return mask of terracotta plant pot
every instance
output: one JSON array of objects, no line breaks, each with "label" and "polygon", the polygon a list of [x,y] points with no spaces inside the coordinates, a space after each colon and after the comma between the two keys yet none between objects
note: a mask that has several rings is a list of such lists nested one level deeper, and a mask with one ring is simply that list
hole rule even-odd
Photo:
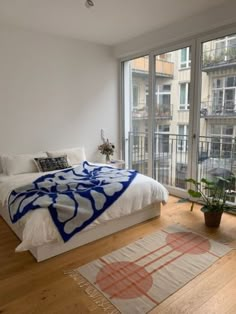
[{"label": "terracotta plant pot", "polygon": [[221,217],[223,213],[222,211],[216,211],[214,212],[210,211],[210,212],[208,211],[204,208],[200,209],[204,212],[205,221],[205,225],[208,227],[212,227],[216,228],[219,227],[221,221]]}]

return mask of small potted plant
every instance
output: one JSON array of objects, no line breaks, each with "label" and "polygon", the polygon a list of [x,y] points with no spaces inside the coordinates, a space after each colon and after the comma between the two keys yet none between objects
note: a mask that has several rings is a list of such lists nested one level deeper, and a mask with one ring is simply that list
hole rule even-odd
[{"label": "small potted plant", "polygon": [[[200,182],[191,178],[185,181],[189,183],[194,185],[194,189],[188,189],[188,194],[193,198],[197,198],[204,206],[200,209],[204,214],[206,226],[211,227],[219,227],[221,221],[221,217],[224,211],[227,211],[235,207],[229,206],[227,201],[227,197],[232,197],[236,196],[235,191],[231,190],[233,185],[235,184],[235,178],[236,177],[232,176],[226,179],[222,177],[216,177],[217,181],[210,181],[204,178],[201,179]],[[193,201],[190,210],[192,211],[194,206],[194,202]]]},{"label": "small potted plant", "polygon": [[106,142],[104,139],[104,143],[98,146],[98,150],[99,150],[101,154],[106,156],[106,162],[109,162],[110,160],[110,156],[114,154],[115,146],[116,145],[112,144],[107,138]]}]

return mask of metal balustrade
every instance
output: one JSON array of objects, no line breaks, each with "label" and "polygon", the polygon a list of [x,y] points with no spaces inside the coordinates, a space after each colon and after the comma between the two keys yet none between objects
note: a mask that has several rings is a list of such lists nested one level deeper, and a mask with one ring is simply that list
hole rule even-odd
[{"label": "metal balustrade", "polygon": [[202,70],[205,71],[210,71],[216,69],[214,68],[226,67],[231,66],[236,64],[236,46],[234,45],[230,45],[230,46],[223,48],[217,48],[203,51],[202,64]]},{"label": "metal balustrade", "polygon": [[233,101],[225,101],[224,103],[220,103],[218,100],[216,104],[212,101],[208,101],[210,102],[202,102],[201,105],[200,113],[201,117],[208,118],[212,117],[216,118],[217,117],[221,118],[228,117],[226,118],[232,117],[236,118],[236,103]]},{"label": "metal balustrade", "polygon": [[[165,133],[154,133],[153,152],[153,166],[154,171],[153,176],[160,182],[166,185],[179,188],[186,189],[186,184],[185,180],[187,176],[188,154],[188,137],[185,135],[181,135]],[[199,137],[198,154],[198,176],[200,180],[202,177],[212,179],[218,176],[228,177],[232,174],[236,175],[236,139],[231,137],[204,137]],[[148,174],[148,161],[149,157],[148,152],[148,133],[144,132],[130,132],[128,141],[129,143],[129,167],[135,169],[144,174]]]},{"label": "metal balustrade", "polygon": [[[169,120],[173,119],[172,118],[172,104],[156,104],[154,108],[154,115],[155,119],[160,120],[164,119]],[[146,105],[141,103],[137,105],[139,106],[133,108],[132,113],[132,119],[137,120],[143,119],[147,119],[148,117],[148,109]]]}]

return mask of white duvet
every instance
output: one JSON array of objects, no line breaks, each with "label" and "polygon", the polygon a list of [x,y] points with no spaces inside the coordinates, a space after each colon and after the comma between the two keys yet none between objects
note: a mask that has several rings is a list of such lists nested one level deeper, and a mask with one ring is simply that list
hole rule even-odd
[{"label": "white duvet", "polygon": [[[138,173],[137,175],[125,192],[99,217],[91,224],[81,231],[82,232],[97,225],[109,220],[118,218],[125,215],[128,215],[156,201],[166,203],[168,198],[168,192],[165,187],[153,179]],[[46,208],[33,211],[24,216],[18,223],[19,227],[22,228],[22,242],[16,249],[16,251],[23,251],[51,242],[62,241],[61,237],[56,228],[51,218],[49,211]],[[39,177],[46,173],[27,173],[29,174],[24,174],[12,176],[0,176],[0,201],[2,205],[2,210],[7,210],[7,201],[11,191],[18,187],[26,185],[37,179]]]}]

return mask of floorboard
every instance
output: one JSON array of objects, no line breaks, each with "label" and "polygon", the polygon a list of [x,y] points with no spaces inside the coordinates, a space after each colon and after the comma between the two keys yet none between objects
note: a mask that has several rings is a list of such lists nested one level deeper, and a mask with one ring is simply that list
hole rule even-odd
[{"label": "floorboard", "polygon": [[[46,314],[59,313],[74,314],[84,314],[88,313],[97,314],[103,313],[84,292],[80,290],[75,282],[63,273],[66,270],[70,270],[111,252],[157,230],[174,223],[179,223],[213,239],[226,243],[231,243],[236,248],[236,215],[223,214],[221,226],[218,230],[206,228],[203,221],[203,217],[197,204],[193,212],[189,212],[190,204],[186,202],[179,202],[178,198],[171,196],[167,205],[162,207],[161,217],[138,225],[61,255],[40,263],[36,263],[33,257],[27,252],[15,254],[14,249],[20,242],[0,217],[0,313],[9,314],[31,314],[35,313]],[[164,301],[150,313],[171,314],[185,313],[202,314],[225,314],[231,314],[236,313],[236,251],[234,250]]]}]

